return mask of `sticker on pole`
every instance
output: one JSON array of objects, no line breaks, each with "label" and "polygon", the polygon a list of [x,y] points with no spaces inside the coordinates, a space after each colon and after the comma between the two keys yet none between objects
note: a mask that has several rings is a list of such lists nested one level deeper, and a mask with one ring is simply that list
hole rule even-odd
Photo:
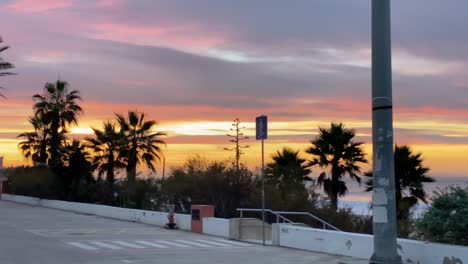
[{"label": "sticker on pole", "polygon": [[258,140],[267,139],[267,116],[262,116],[264,115],[257,117],[256,118],[256,139]]}]

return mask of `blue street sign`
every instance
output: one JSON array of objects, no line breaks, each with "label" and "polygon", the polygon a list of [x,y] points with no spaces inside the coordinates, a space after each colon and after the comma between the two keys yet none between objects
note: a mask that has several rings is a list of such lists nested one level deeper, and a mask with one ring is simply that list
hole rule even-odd
[{"label": "blue street sign", "polygon": [[267,139],[267,116],[262,116],[256,117],[256,139],[259,140],[263,139]]}]

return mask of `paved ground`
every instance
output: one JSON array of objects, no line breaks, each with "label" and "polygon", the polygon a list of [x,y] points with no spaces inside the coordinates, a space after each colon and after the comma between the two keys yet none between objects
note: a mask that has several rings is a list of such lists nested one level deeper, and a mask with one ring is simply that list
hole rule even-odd
[{"label": "paved ground", "polygon": [[151,263],[178,264],[188,263],[192,264],[205,263],[247,264],[304,263],[361,264],[368,263],[367,261],[297,250],[269,246],[263,247],[258,245],[228,240],[221,238],[180,231],[173,231],[143,224],[121,221],[45,208],[22,205],[4,201],[0,201],[0,264],[110,264],[129,263],[144,264]]}]

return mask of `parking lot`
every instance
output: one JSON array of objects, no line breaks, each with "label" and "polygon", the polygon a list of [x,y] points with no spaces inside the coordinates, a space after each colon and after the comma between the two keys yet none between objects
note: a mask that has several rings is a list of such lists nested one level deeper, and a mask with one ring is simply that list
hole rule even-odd
[{"label": "parking lot", "polygon": [[86,215],[52,209],[18,204],[0,200],[0,264],[59,264],[78,263],[95,264],[136,263],[140,264],[151,263],[266,263],[318,263],[363,264],[369,262],[350,258],[277,247],[259,245],[177,230],[168,230],[153,226],[104,218],[90,215]]}]

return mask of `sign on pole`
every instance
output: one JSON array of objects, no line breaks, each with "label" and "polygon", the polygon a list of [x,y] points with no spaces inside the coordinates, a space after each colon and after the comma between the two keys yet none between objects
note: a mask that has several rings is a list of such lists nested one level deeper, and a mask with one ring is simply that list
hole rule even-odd
[{"label": "sign on pole", "polygon": [[258,140],[267,139],[267,116],[261,115],[263,116],[256,117],[256,139]]},{"label": "sign on pole", "polygon": [[261,196],[262,202],[261,200],[262,206],[262,224],[263,242],[263,246],[265,246],[265,183],[264,162],[264,140],[267,139],[267,116],[261,115],[263,116],[256,117],[256,138],[257,140],[261,140],[262,148],[262,188],[261,192],[262,198]]}]

